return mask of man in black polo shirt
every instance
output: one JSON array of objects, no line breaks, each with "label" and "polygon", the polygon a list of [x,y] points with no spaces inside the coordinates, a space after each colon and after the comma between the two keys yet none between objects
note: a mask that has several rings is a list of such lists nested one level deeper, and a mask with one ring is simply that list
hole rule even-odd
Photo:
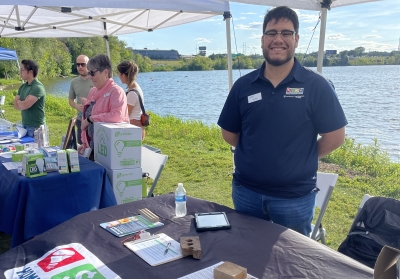
[{"label": "man in black polo shirt", "polygon": [[22,79],[26,82],[19,88],[18,93],[14,100],[14,108],[21,111],[22,121],[23,126],[27,131],[27,136],[34,137],[34,130],[45,124],[45,98],[46,94],[45,89],[42,83],[36,79],[38,73],[39,67],[34,61],[30,60],[22,60],[20,67],[20,74]]},{"label": "man in black polo shirt", "polygon": [[220,116],[218,123],[221,128],[223,137],[226,142],[235,147],[235,171],[232,183],[232,197],[236,210],[277,223],[309,236],[314,212],[316,192],[316,174],[318,167],[318,159],[328,154],[340,146],[344,140],[347,121],[331,82],[320,75],[303,67],[294,57],[295,50],[298,45],[299,37],[298,31],[299,25],[297,14],[288,7],[278,7],[269,11],[264,18],[263,33],[261,44],[265,61],[261,68],[238,79],[230,91]]}]

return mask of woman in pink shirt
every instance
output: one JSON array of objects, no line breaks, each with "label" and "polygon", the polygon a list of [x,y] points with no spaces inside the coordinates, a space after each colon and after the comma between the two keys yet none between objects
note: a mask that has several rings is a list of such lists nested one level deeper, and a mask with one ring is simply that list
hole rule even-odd
[{"label": "woman in pink shirt", "polygon": [[[103,54],[99,54],[91,58],[88,62],[87,69],[94,86],[90,91],[84,106],[81,128],[82,132],[81,136],[82,142],[78,149],[80,154],[84,154],[86,148],[90,148],[94,151],[94,146],[93,142],[94,136],[94,131],[93,122],[99,122],[116,123],[125,122],[129,123],[129,119],[127,105],[127,99],[124,90],[113,81],[112,76],[112,67],[111,62],[108,56]],[[93,152],[90,153],[89,159],[93,160]]]}]

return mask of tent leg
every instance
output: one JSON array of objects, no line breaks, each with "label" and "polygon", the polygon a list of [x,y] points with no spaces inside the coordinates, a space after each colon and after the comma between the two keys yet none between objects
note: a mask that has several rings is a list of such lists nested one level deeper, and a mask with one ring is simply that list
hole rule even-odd
[{"label": "tent leg", "polygon": [[327,13],[327,8],[323,7],[321,9],[321,15],[320,34],[319,45],[318,54],[317,67],[317,71],[320,73],[322,73],[323,60],[324,56],[324,52],[325,36],[326,31]]},{"label": "tent leg", "polygon": [[228,76],[229,86],[229,90],[231,89],[233,84],[232,69],[232,61],[231,46],[231,42],[230,23],[230,18],[232,17],[230,12],[224,12],[224,19],[226,23],[226,33],[227,47],[227,51],[228,71]]}]

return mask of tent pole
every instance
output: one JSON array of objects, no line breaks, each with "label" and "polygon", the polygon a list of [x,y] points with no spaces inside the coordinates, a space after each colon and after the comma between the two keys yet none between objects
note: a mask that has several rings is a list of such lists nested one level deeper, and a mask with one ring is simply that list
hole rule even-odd
[{"label": "tent pole", "polygon": [[227,54],[228,70],[229,90],[231,89],[233,84],[232,71],[232,61],[231,46],[231,42],[230,23],[230,19],[232,16],[229,10],[228,12],[224,12],[224,19],[226,23],[226,30],[227,50]]},{"label": "tent pole", "polygon": [[321,10],[321,17],[320,32],[319,47],[318,52],[317,67],[317,71],[320,73],[322,73],[322,69],[324,56],[324,52],[325,36],[326,31],[327,13],[327,7],[322,7]]},{"label": "tent pole", "polygon": [[[107,34],[107,28],[106,23],[104,20],[103,24],[104,30],[104,34],[106,34],[102,37],[105,39],[106,45],[107,55],[111,60],[110,51],[109,42],[109,38]],[[101,18],[103,19],[105,20],[105,18]]]}]

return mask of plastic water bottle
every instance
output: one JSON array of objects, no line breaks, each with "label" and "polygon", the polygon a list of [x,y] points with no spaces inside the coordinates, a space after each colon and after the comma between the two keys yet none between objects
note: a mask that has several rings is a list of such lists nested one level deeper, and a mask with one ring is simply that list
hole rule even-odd
[{"label": "plastic water bottle", "polygon": [[187,214],[186,201],[186,191],[184,188],[182,183],[178,183],[178,186],[175,191],[175,213],[176,217],[182,217],[186,215]]}]

